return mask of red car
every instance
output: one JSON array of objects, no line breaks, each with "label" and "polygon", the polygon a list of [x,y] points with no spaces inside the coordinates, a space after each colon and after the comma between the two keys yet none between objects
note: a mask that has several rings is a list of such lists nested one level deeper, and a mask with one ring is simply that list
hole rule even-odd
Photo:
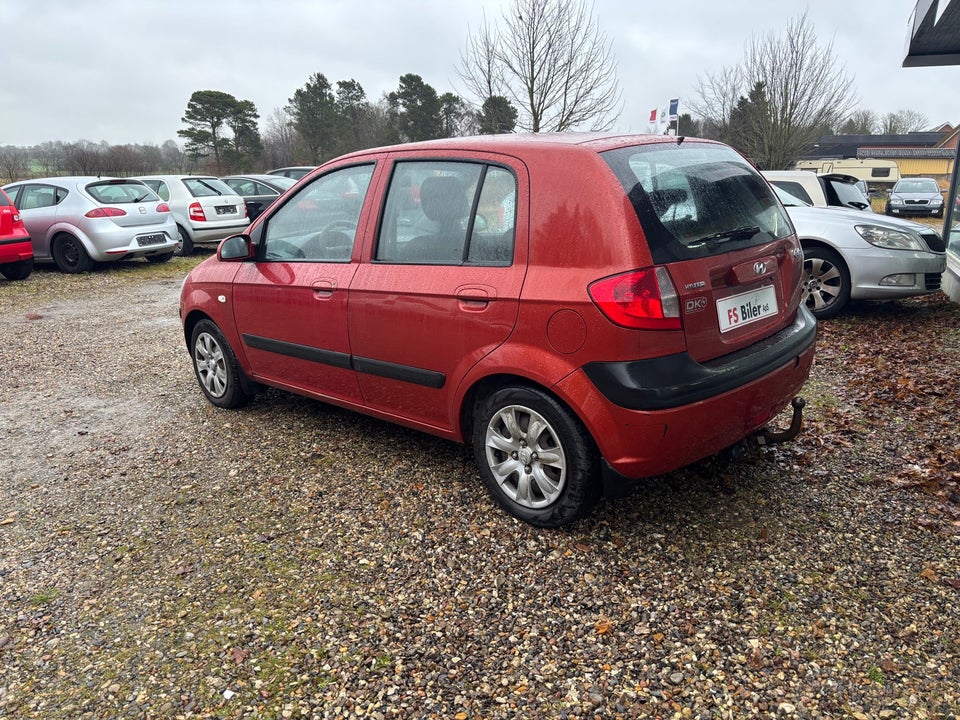
[{"label": "red car", "polygon": [[815,350],[816,320],[800,302],[803,255],[790,220],[765,181],[742,155],[720,143],[664,136],[625,136],[567,133],[456,138],[355,152],[319,167],[277,201],[245,233],[223,240],[217,253],[192,270],[181,291],[180,314],[196,377],[210,402],[226,409],[243,405],[264,385],[280,388],[473,446],[480,473],[491,494],[508,512],[536,526],[562,526],[582,516],[602,493],[621,486],[620,481],[665,473],[723,450],[755,433],[790,403],[807,378]]},{"label": "red car", "polygon": [[14,204],[2,189],[0,189],[0,274],[10,280],[21,280],[26,278],[31,274],[33,267],[33,252],[31,238]]}]

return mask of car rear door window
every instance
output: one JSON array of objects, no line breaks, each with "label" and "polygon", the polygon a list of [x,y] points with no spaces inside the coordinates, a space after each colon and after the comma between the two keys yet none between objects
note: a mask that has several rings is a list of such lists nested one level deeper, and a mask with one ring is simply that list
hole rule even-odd
[{"label": "car rear door window", "polygon": [[438,265],[508,265],[512,262],[515,233],[517,182],[512,172],[500,166],[469,162],[429,161],[404,161],[396,164],[391,178],[379,231],[375,260],[388,263]]},{"label": "car rear door window", "polygon": [[374,169],[373,163],[340,169],[317,178],[288,199],[268,220],[263,237],[263,259],[276,261],[348,262],[351,257],[360,215]]}]

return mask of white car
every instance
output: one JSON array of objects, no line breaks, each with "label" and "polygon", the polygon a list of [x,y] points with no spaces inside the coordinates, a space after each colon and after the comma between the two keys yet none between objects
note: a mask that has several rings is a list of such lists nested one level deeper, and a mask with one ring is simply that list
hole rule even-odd
[{"label": "white car", "polygon": [[775,186],[778,196],[788,212],[804,251],[804,302],[818,319],[834,317],[853,299],[877,300],[902,298],[936,292],[941,289],[941,277],[946,265],[945,243],[935,229],[919,223],[838,207],[819,208],[812,206]]},{"label": "white car", "polygon": [[163,200],[168,202],[178,229],[179,241],[174,252],[179,255],[189,255],[197,244],[217,243],[224,238],[244,231],[249,224],[249,220],[244,199],[221,180],[212,176],[168,175],[153,175],[136,178],[149,185]]},{"label": "white car", "polygon": [[78,273],[90,270],[94,263],[142,257],[151,262],[165,262],[172,258],[177,239],[177,229],[168,205],[150,188],[137,180],[91,176],[70,176],[32,179],[12,183],[2,187],[14,204],[32,240],[34,257],[38,261],[52,260],[62,272]]},{"label": "white car", "polygon": [[788,171],[763,171],[762,175],[774,186],[815,207],[844,207],[873,213],[870,201],[859,185],[856,177],[840,173],[827,173],[819,174],[806,170],[790,170]]}]

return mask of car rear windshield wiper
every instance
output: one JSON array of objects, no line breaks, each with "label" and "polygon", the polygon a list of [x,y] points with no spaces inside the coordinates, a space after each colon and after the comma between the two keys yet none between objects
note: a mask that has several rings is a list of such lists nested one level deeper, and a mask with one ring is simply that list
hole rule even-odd
[{"label": "car rear windshield wiper", "polygon": [[688,245],[688,247],[700,247],[706,245],[714,245],[729,241],[742,240],[749,239],[761,231],[759,226],[745,226],[712,234],[704,237]]}]

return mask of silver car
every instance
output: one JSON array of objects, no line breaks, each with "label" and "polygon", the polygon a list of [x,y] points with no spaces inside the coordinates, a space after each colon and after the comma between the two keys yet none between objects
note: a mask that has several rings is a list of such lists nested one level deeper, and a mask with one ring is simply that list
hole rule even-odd
[{"label": "silver car", "polygon": [[812,206],[782,190],[775,188],[791,219],[804,251],[804,301],[815,316],[822,320],[837,315],[851,299],[877,300],[909,297],[940,291],[941,275],[946,265],[945,245],[939,233],[931,227],[910,221],[836,207],[821,208]]},{"label": "silver car", "polygon": [[890,193],[887,203],[885,214],[898,216],[913,215],[942,217],[944,210],[943,192],[936,180],[930,178],[914,177],[912,178],[903,178],[896,183]]},{"label": "silver car", "polygon": [[148,186],[136,180],[86,176],[33,179],[11,183],[3,188],[20,211],[20,215],[32,239],[34,256],[39,261],[52,260],[61,271],[71,273],[85,272],[91,269],[94,263],[141,257],[151,262],[165,262],[172,258],[177,239],[176,225],[169,208]]},{"label": "silver car", "polygon": [[179,255],[190,255],[196,244],[217,243],[225,237],[243,232],[250,223],[243,198],[238,195],[220,179],[210,176],[168,175],[152,175],[137,178],[155,190],[160,197],[169,203],[178,231],[179,241],[174,252]]}]

